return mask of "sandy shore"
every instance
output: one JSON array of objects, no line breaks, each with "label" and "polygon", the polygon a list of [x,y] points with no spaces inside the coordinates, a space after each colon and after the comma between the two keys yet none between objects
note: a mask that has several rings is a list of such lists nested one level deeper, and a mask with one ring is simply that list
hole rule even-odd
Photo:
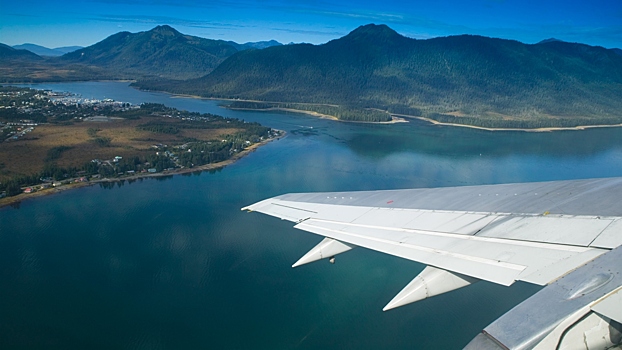
[{"label": "sandy shore", "polygon": [[288,112],[308,115],[324,119],[328,119],[341,122],[363,123],[374,124],[386,124],[405,123],[409,122],[404,118],[392,115],[392,121],[378,122],[355,121],[345,120],[341,120],[331,115],[322,114],[317,112],[312,111],[284,108],[274,107],[261,109],[247,108],[241,108],[225,107],[232,110],[238,110],[255,111],[262,112],[275,111]]},{"label": "sandy shore", "polygon": [[[242,108],[225,106],[224,108],[241,111],[256,111],[260,112],[277,111],[304,114],[324,119],[328,119],[341,122],[365,123],[378,124],[385,124],[406,123],[409,121],[401,116],[391,115],[392,120],[384,122],[376,122],[354,121],[341,120],[334,116],[311,111],[288,108],[273,107],[260,109],[252,108]],[[199,95],[181,94],[176,94],[163,91],[154,90],[157,92],[168,94],[175,98],[188,98],[221,101],[243,102],[264,103],[272,103],[277,104],[282,102],[250,100],[204,97]],[[335,107],[340,107],[337,105],[327,104],[299,103],[297,104],[310,105],[319,105]],[[150,90],[144,90],[138,89],[142,91],[152,91]]]},{"label": "sandy shore", "polygon": [[532,128],[491,128],[471,125],[454,123],[447,123],[441,122],[428,118],[415,116],[403,115],[397,115],[404,118],[417,119],[428,122],[432,124],[457,127],[461,127],[484,130],[489,131],[513,131],[536,132],[547,132],[569,130],[584,130],[594,128],[599,128],[622,127],[622,123],[620,124],[604,125],[589,125],[570,127],[554,127]]},{"label": "sandy shore", "polygon": [[115,182],[129,180],[133,180],[141,178],[160,177],[168,176],[212,170],[223,168],[231,164],[250,153],[254,151],[261,146],[273,141],[281,138],[286,135],[286,131],[281,131],[281,136],[273,138],[254,144],[224,161],[216,163],[206,164],[201,166],[190,168],[177,169],[170,171],[165,171],[158,173],[142,173],[131,176],[126,176],[119,178],[106,178],[94,180],[88,182],[72,183],[58,187],[54,187],[37,191],[29,194],[23,193],[15,196],[0,198],[0,208],[5,206],[17,204],[24,200],[55,194],[65,191],[94,185],[99,183],[110,182]]}]

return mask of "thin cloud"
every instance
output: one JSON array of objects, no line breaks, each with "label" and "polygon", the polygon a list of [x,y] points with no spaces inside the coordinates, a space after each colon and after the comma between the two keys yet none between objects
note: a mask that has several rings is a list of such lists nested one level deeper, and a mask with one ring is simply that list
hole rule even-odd
[{"label": "thin cloud", "polygon": [[170,0],[91,0],[88,2],[105,4],[130,5],[140,5],[148,7],[166,6],[171,7],[194,8],[256,8],[260,6],[260,3],[252,1],[237,1],[215,0],[206,1],[198,0],[186,0],[182,1]]},{"label": "thin cloud", "polygon": [[15,13],[6,13],[2,15],[13,17],[22,17],[35,18],[39,18],[43,16],[38,15],[27,14]]},{"label": "thin cloud", "polygon": [[160,24],[166,24],[174,26],[181,26],[198,28],[217,29],[235,29],[252,28],[255,26],[248,25],[244,25],[206,21],[190,20],[176,17],[158,16],[136,16],[114,15],[95,15],[90,19],[101,21],[116,23],[135,23],[155,25]]},{"label": "thin cloud", "polygon": [[330,36],[332,37],[337,36],[342,36],[348,33],[346,33],[335,31],[326,31],[308,30],[300,29],[280,28],[276,28],[272,27],[274,28],[268,28],[268,30],[285,32],[299,34],[317,35]]}]

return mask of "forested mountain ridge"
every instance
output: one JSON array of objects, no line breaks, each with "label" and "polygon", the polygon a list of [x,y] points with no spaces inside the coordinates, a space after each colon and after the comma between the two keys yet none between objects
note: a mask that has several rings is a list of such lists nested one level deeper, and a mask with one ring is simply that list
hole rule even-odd
[{"label": "forested mountain ridge", "polygon": [[237,43],[233,41],[227,41],[225,42],[233,46],[239,51],[250,49],[262,49],[274,46],[279,46],[283,45],[279,42],[275,40],[268,40],[270,41],[249,42],[242,44]]},{"label": "forested mountain ridge", "polygon": [[175,79],[184,79],[206,75],[225,59],[238,51],[234,46],[223,41],[206,39],[182,34],[169,26],[158,26],[151,30],[137,33],[121,32],[113,35],[91,46],[61,56],[59,60],[69,63],[79,63],[114,69],[125,72],[152,75]]},{"label": "forested mountain ridge", "polygon": [[42,60],[43,58],[36,54],[24,49],[17,49],[4,44],[0,43],[0,60],[13,60],[18,59],[31,60]]},{"label": "forested mountain ridge", "polygon": [[403,114],[419,114],[443,121],[496,126],[559,126],[622,122],[622,57],[614,50],[553,40],[530,45],[511,40],[465,35],[419,40],[405,38],[386,26],[373,24],[360,27],[345,36],[322,45],[299,44],[238,52],[227,59],[207,76],[182,82],[145,82],[136,84],[143,88],[211,97],[287,102],[328,103],[360,108],[377,108]]},{"label": "forested mountain ridge", "polygon": [[70,46],[54,48],[49,48],[42,46],[34,44],[28,43],[24,43],[26,44],[15,45],[11,46],[16,49],[22,49],[27,50],[36,54],[40,56],[60,56],[67,53],[83,48],[84,47],[78,46]]},{"label": "forested mountain ridge", "polygon": [[[58,57],[41,57],[24,50],[19,50],[3,45],[0,50],[0,83],[91,80],[130,79],[185,79],[196,78],[206,75],[225,59],[240,50],[257,49],[281,44],[275,41],[251,42],[240,44],[230,41],[206,39],[183,34],[171,27],[166,25],[156,27],[151,30],[137,33],[119,32],[93,45],[86,47],[72,47],[58,48],[54,50],[65,50],[77,49]],[[39,48],[49,54],[52,50],[32,44],[24,44],[19,47]],[[7,60],[10,55],[10,64],[1,64]]]}]

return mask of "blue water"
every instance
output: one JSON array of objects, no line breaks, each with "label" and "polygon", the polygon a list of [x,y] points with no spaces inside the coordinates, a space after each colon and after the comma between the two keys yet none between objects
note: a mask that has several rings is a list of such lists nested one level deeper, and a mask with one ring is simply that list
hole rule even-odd
[{"label": "blue water", "polygon": [[140,92],[118,82],[91,82],[87,83],[39,84],[33,87],[80,93],[85,97],[106,98],[135,103],[156,102],[177,108],[240,118],[288,131],[288,135],[263,147],[226,168],[217,171],[120,183],[110,188],[95,186],[30,200],[0,210],[0,348],[15,349],[297,349],[460,348],[489,323],[540,288],[522,282],[505,288],[485,282],[384,313],[381,308],[424,267],[420,264],[359,248],[338,256],[334,266],[323,261],[293,269],[290,265],[322,238],[291,228],[294,224],[254,213],[241,212],[239,208],[274,195],[291,192],[384,189],[622,176],[622,128],[547,133],[495,132],[429,125],[421,122],[387,125],[342,123],[293,114],[234,111],[218,107],[225,102],[172,97],[166,94]]}]

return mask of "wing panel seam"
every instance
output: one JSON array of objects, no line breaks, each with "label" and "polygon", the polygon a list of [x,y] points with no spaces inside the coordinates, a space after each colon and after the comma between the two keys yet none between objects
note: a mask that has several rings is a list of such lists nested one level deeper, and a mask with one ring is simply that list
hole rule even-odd
[{"label": "wing panel seam", "polygon": [[[438,249],[417,246],[407,243],[399,243],[395,241],[351,233],[340,231],[319,226],[315,226],[306,222],[301,226],[306,226],[317,229],[335,233],[342,235],[350,236],[377,242],[398,246],[404,246],[412,249],[435,254],[454,257],[457,258],[489,265],[502,267],[520,272],[524,270],[527,266],[515,264],[484,258],[456,253]],[[310,219],[309,221],[314,221],[314,219]],[[303,227],[296,227],[301,229]]]},{"label": "wing panel seam", "polygon": [[557,243],[550,243],[504,238],[500,238],[476,236],[442,232],[426,230],[422,230],[403,228],[396,228],[359,224],[349,223],[313,218],[308,220],[342,225],[381,230],[389,231],[413,233],[433,236],[454,238],[456,239],[469,240],[507,244],[511,241],[512,244],[533,247],[573,252],[583,252],[597,248],[570,245]]}]

